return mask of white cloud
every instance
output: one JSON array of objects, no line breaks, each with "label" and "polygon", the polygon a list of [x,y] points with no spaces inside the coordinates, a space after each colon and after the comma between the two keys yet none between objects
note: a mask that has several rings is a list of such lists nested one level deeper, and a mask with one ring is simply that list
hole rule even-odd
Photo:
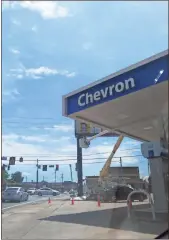
[{"label": "white cloud", "polygon": [[16,49],[13,48],[9,50],[14,54],[20,54],[20,51]]},{"label": "white cloud", "polygon": [[72,132],[74,130],[74,126],[73,125],[63,124],[58,124],[60,125],[55,125],[52,127],[45,127],[44,130],[53,130],[67,133],[68,132]]},{"label": "white cloud", "polygon": [[[19,160],[19,157],[23,156],[24,162],[21,164],[26,166],[29,164],[36,164],[36,159],[43,160],[43,164],[54,164],[52,160],[56,159],[58,164],[64,166],[63,164],[75,164],[77,160],[76,153],[77,155],[77,146],[71,142],[70,136],[54,137],[49,135],[25,136],[20,136],[16,134],[9,134],[3,136],[2,147],[2,156],[16,156],[16,160]],[[94,174],[99,174],[99,172],[102,168],[107,159],[107,158],[112,150],[113,146],[109,144],[105,146],[100,144],[92,146],[88,149],[83,151],[83,155],[84,171],[86,166],[95,166],[89,164],[97,162],[96,164],[99,170]],[[138,166],[138,159],[135,157],[131,157],[125,158],[121,156],[129,155],[124,152],[122,154],[119,150],[115,157],[122,157],[122,161],[125,167],[127,165]],[[119,158],[113,158],[111,166],[119,166]],[[41,139],[45,139],[50,145],[44,145]],[[38,142],[38,145],[31,140],[40,140],[42,142]],[[21,138],[26,140],[24,142],[20,142]],[[97,165],[98,161],[101,164]],[[130,153],[130,156],[134,155]],[[53,140],[53,144],[51,144]],[[66,170],[68,166],[66,166]],[[87,175],[87,171],[85,174]]]},{"label": "white cloud", "polygon": [[[46,160],[46,163],[51,164],[50,160],[48,159],[60,159],[60,163],[72,163],[72,159],[71,161],[68,160],[63,162],[63,158],[64,160],[68,159],[68,155],[73,153],[72,152],[67,152],[69,153],[65,154],[61,151],[66,148],[65,147],[69,149],[69,145],[73,145],[70,142],[70,138],[66,136],[59,137],[55,138],[45,135],[31,136],[25,136],[14,134],[8,134],[2,136],[2,151],[4,156],[16,156],[16,160],[19,160],[19,156],[22,156],[25,160],[23,164],[28,164],[28,159],[31,160],[30,164],[35,163],[37,158],[42,160]],[[57,144],[54,144],[49,147],[44,147],[43,142],[44,140],[48,143],[54,142],[53,143],[57,142]],[[76,162],[76,158],[74,154],[74,162]],[[38,145],[33,143],[38,141]],[[20,142],[21,140],[25,140],[24,142]],[[75,151],[73,152],[75,155]]]},{"label": "white cloud", "polygon": [[42,143],[47,142],[47,143],[58,142],[65,142],[70,140],[70,137],[68,136],[64,136],[57,138],[59,137],[55,138],[51,138],[50,135],[45,134],[41,135],[22,135],[12,134],[2,135],[2,140],[3,142],[8,141],[13,142],[17,141],[32,142]]},{"label": "white cloud", "polygon": [[20,94],[17,89],[13,89],[11,90],[3,90],[2,93],[2,104],[6,103],[10,101],[17,100]]},{"label": "white cloud", "polygon": [[8,75],[14,77],[19,78],[23,78],[24,74],[26,78],[27,77],[30,77],[34,79],[38,79],[42,77],[43,76],[56,75],[60,75],[64,76],[68,78],[74,77],[77,74],[74,72],[70,72],[66,70],[59,70],[43,66],[42,66],[38,68],[32,68],[26,69],[26,68],[22,66],[22,68],[14,69],[10,69],[10,73],[11,71],[12,73]]},{"label": "white cloud", "polygon": [[56,1],[20,1],[18,4],[23,8],[28,9],[32,11],[37,12],[40,14],[43,19],[50,19],[61,18],[68,17],[69,16],[69,12],[67,8],[62,6],[61,7],[61,3]]}]

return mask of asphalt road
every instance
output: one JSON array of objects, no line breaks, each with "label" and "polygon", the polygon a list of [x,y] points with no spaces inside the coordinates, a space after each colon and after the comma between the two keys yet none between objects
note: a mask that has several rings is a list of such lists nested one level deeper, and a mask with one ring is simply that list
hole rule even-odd
[{"label": "asphalt road", "polygon": [[52,199],[53,198],[64,199],[66,196],[63,194],[60,195],[55,197],[51,196],[42,196],[42,197],[36,195],[32,196],[29,196],[29,197],[28,201],[19,203],[13,202],[8,202],[2,203],[2,209],[5,209],[3,210],[10,208],[21,205],[26,204],[33,202],[44,201],[46,200],[47,201],[49,197]]}]

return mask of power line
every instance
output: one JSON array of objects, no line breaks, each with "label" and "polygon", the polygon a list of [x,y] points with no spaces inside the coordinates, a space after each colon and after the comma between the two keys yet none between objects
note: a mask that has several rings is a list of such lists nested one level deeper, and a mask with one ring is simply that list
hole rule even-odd
[{"label": "power line", "polygon": [[[76,158],[69,158],[65,159],[47,159],[46,160],[44,159],[38,161],[57,161],[55,162],[62,161],[75,161],[78,159]],[[105,157],[103,158],[104,157],[100,158],[92,158],[84,159],[83,157],[83,160],[88,160],[86,161],[90,160],[88,161],[93,160],[100,160],[98,159],[103,160],[104,159],[105,161]],[[122,156],[121,158],[132,158],[139,157],[143,155],[135,155],[133,156]],[[29,160],[28,159],[24,161],[35,161],[37,160],[35,160],[29,159]],[[112,159],[121,159],[119,158],[121,157],[115,157]],[[18,161],[20,160],[15,160]],[[6,161],[5,159],[4,161]]]},{"label": "power line", "polygon": [[[106,162],[104,161],[96,161],[94,162],[83,162],[83,164],[88,164],[86,165],[91,164],[101,164],[102,162],[102,164]],[[34,165],[36,168],[36,160],[34,160],[35,162],[35,164],[31,163],[29,164],[18,164],[15,166],[23,166],[28,165],[26,166],[30,165]],[[60,164],[60,166],[65,165],[63,166],[67,166],[70,164],[68,163],[62,163],[64,164]],[[112,164],[115,163],[119,163],[120,165],[120,161],[113,161]],[[140,161],[139,163],[143,162],[144,161]],[[41,161],[40,159],[39,163]],[[52,164],[47,164],[50,165]],[[39,165],[41,165],[40,163]]]},{"label": "power line", "polygon": [[[56,155],[56,158],[61,157],[76,157],[76,155],[57,155],[58,154],[52,153],[54,154],[39,154],[35,155],[31,154],[19,154],[15,155],[14,153],[15,157],[21,157],[21,156],[26,158],[29,157],[34,157],[36,158],[41,156],[42,157],[47,157],[54,156]],[[98,153],[94,153],[88,154],[84,154],[83,157],[88,156],[99,155],[106,154],[110,154],[110,152],[102,152]],[[120,151],[126,151],[133,150],[134,148],[132,149],[125,149]],[[11,157],[11,154],[10,156],[8,155],[4,155],[7,157]],[[124,156],[127,157],[132,157],[130,156]],[[121,158],[119,157],[113,157],[116,158]],[[135,149],[137,149],[136,147]],[[141,154],[140,156],[142,156]]]}]

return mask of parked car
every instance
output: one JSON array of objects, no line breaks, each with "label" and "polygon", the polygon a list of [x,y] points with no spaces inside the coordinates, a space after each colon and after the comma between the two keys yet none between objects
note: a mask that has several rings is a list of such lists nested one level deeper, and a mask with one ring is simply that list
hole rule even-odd
[{"label": "parked car", "polygon": [[29,197],[28,193],[21,187],[8,187],[2,194],[2,200],[3,202],[8,201],[16,201],[18,202],[27,201]]},{"label": "parked car", "polygon": [[37,195],[39,196],[48,195],[55,196],[60,195],[60,192],[56,190],[54,190],[50,188],[44,187],[45,188],[41,188],[37,190]]},{"label": "parked car", "polygon": [[[106,202],[116,202],[122,200],[127,200],[128,195],[134,190],[133,188],[127,185],[119,184],[110,189],[104,191],[103,195],[103,201]],[[141,193],[136,193],[132,195],[131,200],[133,201],[137,200],[141,202],[145,200],[148,197]]]},{"label": "parked car", "polygon": [[31,195],[35,195],[37,193],[37,189],[35,188],[29,188],[27,191],[28,194]]}]

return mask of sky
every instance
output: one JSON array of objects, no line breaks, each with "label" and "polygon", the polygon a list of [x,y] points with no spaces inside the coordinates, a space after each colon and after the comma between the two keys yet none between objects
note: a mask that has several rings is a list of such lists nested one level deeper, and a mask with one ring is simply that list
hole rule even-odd
[{"label": "sky", "polygon": [[[75,170],[76,154],[76,140],[74,134],[74,122],[62,116],[62,96],[80,87],[84,86],[132,64],[151,56],[168,48],[168,2],[158,1],[124,1],[101,1],[89,2],[79,1],[65,2],[17,1],[4,1],[2,7],[2,129],[2,154],[7,157],[16,156],[17,161],[22,155],[24,163],[16,162],[16,166],[11,166],[10,174],[16,171],[22,171],[25,180],[30,181],[36,179],[36,160],[39,159],[39,164],[59,164],[59,170],[57,174],[57,181],[61,181],[61,174],[64,173],[64,180],[70,180],[69,164],[72,164],[73,179],[77,181],[77,174]],[[93,141],[90,148],[83,150],[83,176],[98,175],[115,143],[118,138],[110,138],[102,137]],[[147,160],[141,156],[140,143],[129,138],[125,138],[113,161],[112,166],[119,166],[119,157],[122,157],[123,166],[139,166],[141,177],[148,174]],[[47,181],[54,181],[54,169],[49,167],[47,172],[39,171],[40,182],[43,178]]]}]

